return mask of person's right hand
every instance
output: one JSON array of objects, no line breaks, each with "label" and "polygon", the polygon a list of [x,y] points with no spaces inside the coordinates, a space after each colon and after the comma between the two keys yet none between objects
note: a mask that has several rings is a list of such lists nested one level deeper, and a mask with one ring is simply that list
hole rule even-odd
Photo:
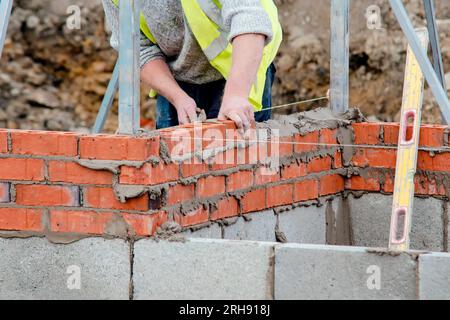
[{"label": "person's right hand", "polygon": [[196,102],[191,98],[187,95],[183,95],[181,98],[177,99],[174,103],[174,105],[177,111],[179,124],[182,125],[190,123],[197,121],[197,114],[196,110],[197,110]]}]

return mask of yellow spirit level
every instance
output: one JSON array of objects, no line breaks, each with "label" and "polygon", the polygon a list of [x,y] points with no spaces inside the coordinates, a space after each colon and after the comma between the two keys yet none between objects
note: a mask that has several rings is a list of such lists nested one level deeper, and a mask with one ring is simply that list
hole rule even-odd
[{"label": "yellow spirit level", "polygon": [[[419,64],[410,46],[408,46],[403,94],[398,149],[394,190],[394,194],[390,232],[389,249],[402,251],[409,250],[411,225],[415,189],[414,178],[416,171],[419,141],[421,118],[421,112],[423,101],[424,81],[424,77]],[[418,29],[416,32],[423,47],[427,49],[429,40],[427,29]]]}]

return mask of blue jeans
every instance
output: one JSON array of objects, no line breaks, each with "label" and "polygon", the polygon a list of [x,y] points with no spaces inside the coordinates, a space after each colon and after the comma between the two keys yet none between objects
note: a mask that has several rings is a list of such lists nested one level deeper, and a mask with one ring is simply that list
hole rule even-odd
[{"label": "blue jeans", "polygon": [[[225,85],[226,81],[223,79],[213,82],[199,85],[178,81],[178,83],[183,90],[193,99],[194,99],[198,107],[204,110],[208,119],[213,119],[217,118],[219,113]],[[156,110],[156,125],[157,129],[161,129],[178,125],[178,118],[176,109],[164,96],[158,96]],[[274,81],[276,69],[273,63],[268,69],[262,103],[263,105],[263,110],[255,113],[255,120],[258,122],[263,122],[269,120],[272,114],[271,110],[272,106],[272,86]]]}]

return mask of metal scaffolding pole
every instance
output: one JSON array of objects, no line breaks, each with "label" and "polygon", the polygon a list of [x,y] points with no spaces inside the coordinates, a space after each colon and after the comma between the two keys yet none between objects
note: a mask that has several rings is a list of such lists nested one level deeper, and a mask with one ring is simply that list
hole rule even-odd
[{"label": "metal scaffolding pole", "polygon": [[349,102],[349,0],[332,0],[331,3],[331,58],[330,69],[331,75],[330,102],[332,111],[336,113],[343,113],[348,110]]},{"label": "metal scaffolding pole", "polygon": [[110,111],[116,93],[118,88],[119,68],[119,62],[117,61],[111,78],[104,96],[101,106],[97,115],[95,123],[91,133],[97,134],[102,132],[108,115]]},{"label": "metal scaffolding pole", "polygon": [[119,53],[119,133],[132,135],[137,133],[140,127],[140,65],[139,61],[140,57],[139,53],[140,25],[140,0],[120,0],[120,10],[119,17],[120,29],[119,42],[120,46]]},{"label": "metal scaffolding pole", "polygon": [[447,89],[446,85],[444,68],[440,46],[439,35],[438,29],[436,21],[436,13],[435,9],[434,0],[424,0],[424,7],[426,16],[428,32],[429,34],[432,52],[434,69],[439,79],[445,92]]},{"label": "metal scaffolding pole", "polygon": [[0,0],[0,58],[1,58],[4,45],[6,37],[7,29],[11,12],[13,0]]},{"label": "metal scaffolding pole", "polygon": [[408,16],[405,8],[401,0],[390,0],[391,6],[404,33],[416,57],[424,75],[441,109],[443,116],[447,123],[450,123],[450,104],[448,98],[430,61],[425,50],[421,47],[420,41],[415,32],[412,24]]}]

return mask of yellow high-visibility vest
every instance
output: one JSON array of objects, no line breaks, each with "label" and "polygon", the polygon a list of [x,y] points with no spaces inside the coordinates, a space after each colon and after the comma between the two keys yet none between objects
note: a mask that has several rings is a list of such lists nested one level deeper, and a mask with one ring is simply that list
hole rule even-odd
[{"label": "yellow high-visibility vest", "polygon": [[[228,39],[228,34],[221,29],[218,22],[221,21],[221,5],[220,0],[181,0],[182,7],[187,20],[187,22],[202,50],[212,66],[221,73],[224,78],[228,79],[232,64],[232,46]],[[269,16],[272,24],[273,37],[270,43],[265,46],[261,63],[257,75],[257,77],[249,95],[249,101],[254,107],[255,111],[259,111],[263,108],[262,101],[265,86],[267,70],[276,57],[278,51],[282,41],[282,30],[278,16],[278,9],[272,0],[260,0],[261,4]],[[158,44],[146,22],[144,16],[141,11],[140,16],[140,27],[142,32],[152,43]],[[118,6],[119,0],[111,0]]]}]

